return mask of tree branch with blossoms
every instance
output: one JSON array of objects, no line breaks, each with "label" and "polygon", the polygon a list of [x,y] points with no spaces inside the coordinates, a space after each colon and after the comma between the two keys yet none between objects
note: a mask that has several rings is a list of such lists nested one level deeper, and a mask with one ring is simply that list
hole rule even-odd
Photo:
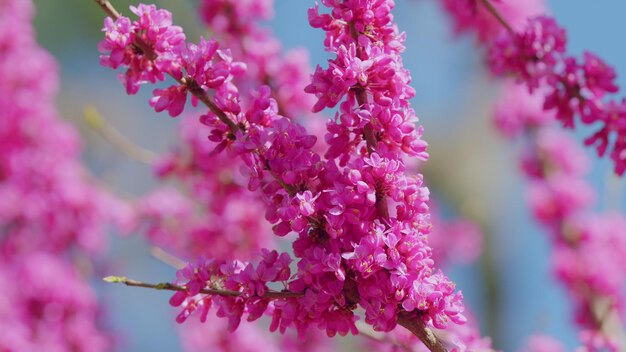
[{"label": "tree branch with blossoms", "polygon": [[626,170],[626,100],[606,99],[610,94],[618,93],[619,88],[615,82],[617,76],[615,70],[601,58],[588,51],[584,52],[581,63],[577,57],[566,55],[567,45],[566,33],[553,18],[546,16],[537,16],[529,19],[525,25],[515,29],[504,18],[489,0],[480,0],[478,6],[484,6],[506,30],[494,37],[488,45],[490,70],[498,76],[511,75],[525,84],[531,93],[541,87],[540,92],[544,98],[543,107],[545,111],[552,111],[565,128],[573,129],[579,116],[579,122],[585,125],[599,125],[600,129],[584,140],[585,145],[595,147],[598,155],[603,156],[608,152],[614,164],[615,173],[621,176]]},{"label": "tree branch with blossoms", "polygon": [[[599,133],[608,129],[617,135],[612,155],[617,173],[622,174],[624,165],[620,150],[623,131],[609,126],[615,123],[618,127],[622,118],[609,112],[617,107],[615,102],[601,100],[605,94],[617,92],[615,71],[590,52],[584,54],[584,65],[579,65],[575,58],[565,56],[566,39],[564,30],[558,26],[555,20],[546,16],[529,16],[535,12],[544,12],[540,1],[530,4],[498,4],[499,9],[506,11],[506,17],[488,0],[464,2],[477,6],[471,11],[455,2],[444,0],[444,5],[457,22],[459,30],[476,32],[480,41],[489,51],[489,66],[495,74],[510,74],[517,82],[507,82],[504,87],[504,94],[495,114],[495,123],[503,134],[510,138],[524,136],[528,143],[522,159],[523,170],[530,182],[528,195],[529,205],[535,217],[549,231],[554,247],[554,270],[557,277],[570,292],[574,299],[577,322],[583,329],[579,337],[589,351],[618,350],[626,344],[619,310],[625,298],[620,288],[625,278],[621,270],[612,270],[613,266],[622,267],[619,263],[626,252],[626,242],[620,232],[626,222],[622,214],[593,214],[589,209],[595,197],[593,189],[582,177],[587,173],[589,160],[570,137],[551,128],[551,123],[558,120],[567,127],[574,127],[574,113],[579,114],[583,123],[590,124],[598,120],[608,123]],[[596,262],[599,257],[611,258],[609,267],[604,267]],[[603,154],[607,146],[608,139],[604,139],[598,151]],[[587,139],[586,145],[596,138],[597,134]],[[608,133],[597,138],[609,138]]]},{"label": "tree branch with blossoms", "polygon": [[[109,283],[120,283],[127,286],[149,288],[159,290],[165,290],[181,292],[188,292],[188,288],[183,286],[173,284],[168,282],[153,284],[126,278],[122,276],[107,276],[102,280]],[[211,288],[202,288],[197,292],[201,294],[214,295],[229,297],[240,297],[244,292]],[[263,295],[258,298],[271,299],[276,299],[298,297],[303,296],[303,293],[284,291],[268,291],[263,293]]]},{"label": "tree branch with blossoms", "polygon": [[[299,236],[293,245],[299,272],[286,284],[289,291],[301,293],[305,296],[268,302],[264,297],[268,282],[283,281],[291,276],[285,263],[292,261],[286,253],[266,252],[258,265],[242,262],[200,262],[181,271],[179,281],[188,291],[177,291],[171,302],[185,307],[179,317],[181,321],[201,306],[203,317],[214,300],[219,307],[217,314],[229,318],[231,329],[236,328],[243,313],[248,312],[248,320],[256,320],[266,308],[273,312],[272,331],[293,326],[304,331],[313,321],[326,329],[328,335],[356,333],[354,309],[358,305],[365,307],[365,320],[377,330],[391,331],[398,323],[413,332],[432,351],[447,351],[428,326],[446,328],[450,322],[463,323],[461,295],[441,272],[435,272],[426,236],[430,229],[428,221],[428,194],[420,176],[405,176],[401,154],[426,158],[426,143],[421,140],[421,129],[413,126],[416,118],[407,101],[415,94],[408,84],[410,79],[400,60],[403,39],[390,19],[391,2],[350,1],[337,5],[339,12],[350,9],[357,17],[335,19],[309,11],[311,25],[336,34],[334,43],[327,40],[328,50],[338,52],[338,59],[329,61],[336,71],[357,69],[346,76],[328,77],[336,73],[318,68],[307,91],[319,97],[313,111],[334,106],[346,95],[347,99],[341,106],[341,118],[329,125],[330,148],[323,158],[311,150],[316,138],[306,134],[304,129],[277,113],[276,104],[268,87],[261,87],[250,96],[241,97],[233,79],[244,75],[244,65],[233,60],[228,51],[219,49],[216,42],[202,39],[198,45],[185,43],[182,28],[171,25],[171,14],[151,6],[130,7],[140,18],[132,22],[126,17],[105,20],[106,39],[101,43],[102,63],[113,68],[129,67],[122,78],[130,94],[135,93],[141,83],[162,80],[166,74],[175,78],[179,84],[165,89],[156,89],[150,103],[157,111],[167,110],[174,117],[183,111],[188,91],[211,110],[200,119],[212,129],[209,138],[218,144],[215,153],[224,151],[244,159],[250,178],[248,188],[262,191],[267,205],[266,218],[274,224],[274,233],[280,237],[294,231]],[[225,287],[245,291],[241,297],[207,297],[198,295],[212,276],[220,277]],[[340,130],[363,137],[346,141]],[[388,54],[372,45],[373,41],[389,46]],[[389,201],[396,205],[396,213],[391,217],[387,208]],[[375,8],[378,14],[372,17],[362,10]],[[349,34],[352,25],[357,38]],[[214,97],[209,97],[207,90],[214,90]]]}]

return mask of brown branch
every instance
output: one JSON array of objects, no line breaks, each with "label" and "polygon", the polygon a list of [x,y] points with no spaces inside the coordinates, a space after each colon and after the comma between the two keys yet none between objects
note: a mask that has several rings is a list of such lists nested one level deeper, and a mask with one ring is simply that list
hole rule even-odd
[{"label": "brown branch", "polygon": [[504,28],[511,33],[515,32],[511,25],[509,24],[499,12],[493,5],[490,0],[479,0],[485,7],[487,11],[493,15],[499,23],[501,23]]},{"label": "brown branch", "polygon": [[109,16],[115,20],[119,18],[121,15],[113,6],[108,0],[94,0],[102,9]]},{"label": "brown branch", "polygon": [[447,349],[432,331],[431,329],[427,327],[423,321],[416,314],[407,312],[401,312],[398,316],[398,324],[404,327],[418,337],[431,352],[447,352]]},{"label": "brown branch", "polygon": [[225,112],[220,109],[213,100],[208,94],[198,83],[190,77],[184,77],[178,81],[182,85],[186,86],[189,91],[199,100],[203,103],[224,123],[228,126],[231,131],[234,135],[240,128],[227,116]]},{"label": "brown branch", "polygon": [[[122,276],[107,276],[102,280],[109,283],[121,283],[133,287],[138,287],[149,288],[159,290],[163,290],[187,292],[188,288],[184,286],[177,285],[170,283],[164,283],[152,284],[126,278]],[[268,291],[259,297],[266,299],[277,299],[302,297],[303,293],[287,291]],[[199,293],[212,295],[216,295],[228,297],[235,297],[242,296],[243,292],[219,289],[207,288],[203,288]]]}]

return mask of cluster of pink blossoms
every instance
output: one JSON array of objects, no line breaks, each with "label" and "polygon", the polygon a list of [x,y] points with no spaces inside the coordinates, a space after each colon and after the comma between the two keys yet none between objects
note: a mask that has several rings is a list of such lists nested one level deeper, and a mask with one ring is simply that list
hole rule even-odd
[{"label": "cluster of pink blossoms", "polygon": [[[161,187],[139,201],[136,209],[134,230],[147,233],[150,242],[182,258],[189,259],[204,256],[218,260],[251,259],[264,247],[271,247],[276,237],[272,235],[271,228],[263,216],[264,207],[256,195],[245,188],[245,178],[237,172],[242,165],[237,159],[230,158],[224,153],[212,153],[216,145],[207,140],[208,127],[199,123],[195,118],[190,117],[181,121],[180,128],[181,144],[158,163],[156,173],[165,180],[174,180],[182,187],[182,192],[170,187]],[[292,333],[273,337],[263,333],[258,325],[244,323],[234,332],[228,332],[228,321],[209,315],[198,314],[201,320],[191,319],[179,331],[183,348],[189,352],[209,349],[218,351],[256,351],[261,342],[265,349],[272,351],[330,351],[335,349],[333,341],[325,336],[320,336],[319,330],[312,330],[302,338],[295,338]]]},{"label": "cluster of pink blossoms", "polygon": [[85,281],[76,269],[64,260],[58,258],[53,254],[42,251],[33,251],[10,258],[0,257],[0,263],[0,305],[0,321],[3,327],[0,331],[0,351],[22,351],[26,352],[45,351],[57,352],[72,351],[110,351],[113,341],[109,333],[104,333],[98,323],[100,319],[100,308],[94,291]]},{"label": "cluster of pink blossoms", "polygon": [[[327,71],[318,67],[308,91],[319,95],[315,110],[333,106],[345,97],[337,116],[328,126],[327,141],[330,145],[324,159],[312,150],[317,139],[289,119],[278,114],[278,107],[268,87],[263,86],[242,98],[234,80],[243,73],[244,65],[234,61],[227,51],[219,50],[215,42],[202,40],[199,45],[173,41],[183,36],[166,11],[143,5],[132,9],[140,18],[134,22],[124,17],[105,20],[102,63],[115,68],[121,65],[127,68],[126,83],[132,86],[169,75],[180,83],[157,91],[151,103],[158,110],[167,110],[174,115],[180,112],[188,91],[211,110],[199,120],[212,128],[209,138],[217,144],[215,152],[225,151],[242,159],[250,191],[260,191],[266,204],[266,219],[272,222],[275,235],[297,234],[293,248],[298,270],[290,276],[289,255],[268,251],[257,265],[236,261],[202,261],[181,271],[178,283],[186,285],[188,292],[174,295],[172,304],[185,306],[181,320],[194,310],[205,311],[212,301],[220,315],[229,318],[231,327],[235,328],[244,312],[253,321],[265,313],[272,316],[271,331],[294,326],[303,333],[311,324],[325,329],[329,335],[356,333],[354,309],[359,305],[365,309],[365,320],[378,330],[389,331],[395,327],[399,316],[445,329],[450,322],[464,323],[461,295],[441,272],[435,271],[427,236],[430,230],[427,189],[422,184],[422,177],[406,175],[402,155],[426,158],[426,143],[420,138],[421,130],[414,127],[416,117],[408,102],[415,92],[408,85],[410,78],[401,61],[403,35],[398,34],[390,13],[393,4],[388,1],[349,1],[341,4],[325,3],[333,8],[332,14],[319,15],[316,8],[309,11],[311,25],[326,29],[328,49],[338,54]],[[232,294],[213,296],[199,293],[204,289],[226,290]],[[267,283],[283,284],[281,291],[271,290]],[[334,94],[322,95],[325,88]]]},{"label": "cluster of pink blossoms", "polygon": [[190,117],[181,121],[179,135],[182,143],[175,149],[159,161],[155,171],[163,181],[175,180],[183,191],[179,191],[171,186],[161,187],[139,201],[136,208],[134,229],[146,233],[152,244],[166,249],[176,255],[189,260],[202,256],[227,259],[249,259],[262,248],[272,246],[274,242],[270,227],[263,218],[264,204],[257,195],[247,190],[247,179],[239,173],[242,163],[222,153],[212,153],[216,145],[206,139],[211,129]]},{"label": "cluster of pink blossoms", "polygon": [[543,109],[555,111],[555,116],[566,128],[574,128],[574,116],[580,116],[581,123],[590,125],[599,124],[601,128],[585,140],[585,144],[595,146],[600,157],[610,150],[610,156],[615,164],[615,172],[622,175],[626,169],[626,112],[625,101],[603,100],[608,94],[617,92],[620,88],[614,83],[616,72],[600,58],[589,52],[585,52],[582,60],[566,55],[566,39],[565,32],[552,18],[540,16],[530,19],[525,30],[519,33],[503,33],[494,43],[490,50],[490,61],[493,72],[497,74],[513,74],[526,84],[531,92],[542,84],[545,95]]},{"label": "cluster of pink blossoms", "polygon": [[303,48],[294,48],[281,55],[281,42],[273,36],[270,30],[258,22],[270,20],[273,16],[273,0],[245,0],[201,0],[199,6],[202,20],[209,28],[212,34],[218,39],[222,46],[230,49],[233,56],[247,65],[246,75],[234,81],[242,92],[267,84],[271,89],[272,97],[276,100],[280,114],[292,118],[310,115],[310,110],[313,103],[313,97],[305,93],[302,88],[309,82],[310,68],[308,61],[308,52]]},{"label": "cluster of pink blossoms", "polygon": [[91,182],[79,159],[80,141],[76,131],[59,117],[54,102],[58,86],[58,70],[52,57],[36,43],[31,22],[34,12],[33,2],[25,0],[0,0],[0,112],[0,217],[0,327],[0,351],[66,351],[70,350],[93,351],[109,350],[113,342],[109,333],[100,329],[98,304],[93,291],[74,267],[71,260],[100,253],[106,246],[106,224],[122,216],[123,205]]},{"label": "cluster of pink blossoms", "polygon": [[[163,181],[176,180],[182,187],[183,193],[166,186],[143,198],[138,207],[139,228],[147,231],[151,242],[183,258],[189,259],[204,256],[220,260],[251,259],[264,247],[272,247],[275,237],[263,216],[264,205],[257,195],[246,190],[246,178],[239,173],[242,162],[223,153],[214,153],[215,144],[207,140],[210,129],[190,116],[180,124],[181,145],[159,162],[156,172]],[[306,51],[299,49],[288,51],[284,56],[280,55],[280,43],[256,22],[270,18],[272,2],[249,1],[200,1],[200,13],[213,34],[232,51],[234,57],[247,63],[246,73],[237,77],[236,83],[240,89],[268,84],[271,88],[279,110],[294,116],[308,113],[312,104],[312,97],[303,91],[309,76]],[[329,351],[335,348],[331,340],[316,330],[310,331],[305,337],[295,338],[293,333],[271,337],[262,333],[260,325],[243,324],[234,332],[227,332],[228,322],[208,315],[206,325],[192,319],[179,330],[183,347],[189,351],[216,349],[223,351],[257,350],[261,340],[265,350]]]},{"label": "cluster of pink blossoms", "polygon": [[[593,214],[590,209],[596,197],[592,188],[584,179],[589,167],[589,161],[573,139],[549,127],[558,119],[567,126],[573,126],[573,116],[577,111],[585,124],[599,120],[607,122],[601,131],[587,140],[587,144],[601,141],[599,151],[604,154],[608,143],[608,133],[613,130],[617,135],[612,156],[618,173],[623,172],[622,134],[620,125],[619,104],[612,102],[604,103],[601,99],[607,94],[618,90],[614,84],[615,72],[593,54],[585,53],[582,65],[564,54],[566,45],[565,32],[549,17],[534,17],[523,27],[525,17],[538,15],[535,10],[543,6],[536,2],[504,3],[497,2],[492,4],[503,20],[520,33],[507,32],[498,19],[479,2],[470,0],[475,6],[479,6],[481,19],[468,21],[471,15],[458,7],[447,6],[454,18],[464,30],[476,31],[483,43],[490,47],[490,66],[497,73],[511,73],[523,84],[507,82],[495,118],[496,125],[507,137],[529,136],[532,143],[523,159],[523,169],[531,181],[528,196],[530,206],[536,219],[550,230],[554,245],[554,272],[571,293],[575,303],[577,321],[585,330],[579,335],[587,351],[618,350],[623,342],[607,326],[623,324],[624,284],[626,278],[622,270],[626,236],[624,232],[626,217],[616,213]],[[563,350],[562,346],[546,338],[537,338],[531,342],[530,350]],[[613,110],[611,119],[607,114]]]},{"label": "cluster of pink blossoms", "polygon": [[[500,121],[516,119],[527,123],[524,127],[527,133],[533,133],[533,143],[523,158],[523,170],[531,181],[528,192],[528,202],[535,218],[549,230],[554,247],[553,269],[558,279],[566,286],[574,301],[577,322],[584,330],[580,336],[588,351],[601,351],[606,348],[612,351],[618,351],[620,342],[604,328],[606,318],[623,321],[625,298],[624,285],[626,274],[622,269],[626,264],[626,217],[622,214],[609,212],[595,215],[591,210],[596,195],[592,187],[584,178],[589,169],[590,161],[574,140],[563,132],[551,128],[550,123],[555,117],[533,117],[529,115],[545,115],[541,105],[540,96],[529,94],[524,87],[510,82],[505,92],[507,96],[499,106],[496,115]],[[533,122],[545,120],[542,126]],[[515,98],[516,105],[509,104]],[[618,312],[616,318],[612,312]]]},{"label": "cluster of pink blossoms", "polygon": [[551,17],[538,15],[543,6],[540,2],[532,1],[521,4],[495,2],[491,5],[508,25],[506,29],[486,7],[485,1],[474,0],[452,1],[444,0],[445,8],[453,15],[459,30],[475,30],[480,40],[488,46],[490,69],[497,75],[513,75],[532,92],[538,88],[543,97],[543,108],[548,111],[554,111],[556,118],[567,128],[574,128],[576,115],[584,125],[596,125],[600,128],[585,140],[586,145],[595,147],[600,157],[608,152],[615,165],[615,172],[621,176],[626,169],[626,101],[610,100],[605,99],[609,94],[618,92],[619,88],[615,83],[616,74],[613,68],[606,64],[602,59],[590,52],[584,52],[582,60],[566,54],[567,44],[566,32]]}]

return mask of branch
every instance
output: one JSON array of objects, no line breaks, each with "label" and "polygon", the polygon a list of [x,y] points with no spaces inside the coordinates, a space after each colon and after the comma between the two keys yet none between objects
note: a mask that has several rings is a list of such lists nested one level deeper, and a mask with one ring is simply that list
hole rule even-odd
[{"label": "branch", "polygon": [[[363,127],[363,137],[366,142],[366,147],[369,155],[378,149],[378,141],[370,122]],[[376,192],[376,207],[378,216],[385,220],[389,220],[389,212],[386,199],[384,192],[377,189]],[[361,107],[368,103],[367,91],[366,93],[365,88],[358,84],[351,89],[354,89],[357,102]],[[355,27],[353,22],[349,22],[348,25],[350,33],[355,42],[358,43],[358,36],[359,34]],[[361,47],[357,48],[357,53],[361,52]]]},{"label": "branch", "polygon": [[389,344],[400,349],[405,352],[411,352],[413,351],[411,347],[401,342],[394,339],[386,338],[384,334],[373,330],[370,326],[359,320],[354,323],[356,324],[359,334],[369,339],[380,343]]},{"label": "branch", "polygon": [[95,0],[95,1],[102,9],[109,16],[115,20],[119,18],[121,15],[113,6],[108,0]]},{"label": "branch", "polygon": [[509,24],[489,0],[479,0],[485,7],[487,11],[493,15],[499,23],[501,23],[504,28],[511,33],[515,32],[511,25]]},{"label": "branch", "polygon": [[[187,87],[190,92],[199,100],[204,104],[224,123],[229,126],[230,129],[233,134],[237,132],[240,128],[216,105],[206,91],[194,80],[189,77],[185,77],[178,79],[169,73],[168,74],[180,84]],[[157,56],[153,49],[148,45],[138,36],[133,43],[134,46],[151,60],[154,60]],[[94,0],[112,19],[117,20],[121,15],[108,0]]]},{"label": "branch", "polygon": [[[159,290],[179,291],[186,292],[188,291],[187,287],[173,284],[171,283],[164,283],[152,284],[134,280],[121,276],[107,276],[102,280],[109,283],[121,283],[133,287],[138,287],[149,288]],[[258,297],[268,299],[277,299],[302,297],[303,293],[287,291],[268,291]],[[198,292],[205,294],[223,296],[228,297],[235,297],[242,296],[244,292],[218,289],[204,288]]]},{"label": "branch", "polygon": [[[228,126],[233,136],[240,130],[245,133],[245,128],[238,125],[228,117],[226,113],[222,111],[208,94],[198,83],[189,76],[178,79],[169,73],[167,74],[176,80],[180,84],[186,87],[189,91],[192,94],[212,111],[222,122]],[[133,44],[137,50],[141,51],[145,55],[152,60],[156,59],[157,55],[150,46],[145,43],[141,38],[137,37]],[[108,0],[93,0],[110,16],[116,21],[121,15]],[[297,192],[293,186],[287,185],[268,168],[273,178],[292,196]]]},{"label": "branch", "polygon": [[426,326],[422,319],[419,318],[416,314],[412,314],[408,312],[401,312],[398,316],[398,324],[404,327],[418,337],[431,352],[447,352],[447,349],[432,331],[431,329]]}]

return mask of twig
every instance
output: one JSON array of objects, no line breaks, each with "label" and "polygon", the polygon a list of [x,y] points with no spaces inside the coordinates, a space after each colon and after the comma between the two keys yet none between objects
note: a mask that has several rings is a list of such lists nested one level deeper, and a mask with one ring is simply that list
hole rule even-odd
[{"label": "twig", "polygon": [[[447,352],[447,350],[425,324],[413,314],[403,311],[399,316],[398,323],[406,328],[419,338],[432,352]],[[228,125],[233,135],[240,130],[245,132],[243,127],[237,126],[224,112],[220,110],[207,93],[196,81],[188,77],[184,77],[177,82],[187,87],[192,94],[201,101],[224,123]],[[168,283],[151,284],[128,279],[124,277],[110,276],[103,279],[108,282],[122,283],[128,286],[142,287],[162,290],[181,291],[187,291],[188,288]],[[261,298],[276,299],[303,296],[303,293],[267,291]],[[388,220],[388,213],[386,201],[384,194],[377,191],[377,207],[379,216]],[[120,15],[113,7],[108,0],[95,0],[112,19],[117,19]],[[235,297],[243,294],[243,292],[211,289],[204,288],[201,293]],[[139,37],[134,44],[136,48],[149,58],[155,58],[155,53]],[[365,139],[369,139],[368,148],[371,154],[375,147],[376,139],[372,130]],[[366,104],[367,95],[364,90],[357,96],[360,105]],[[352,35],[355,35],[354,25],[350,23]]]},{"label": "twig", "polygon": [[146,149],[139,147],[123,135],[114,127],[105,120],[98,112],[94,106],[87,106],[84,110],[84,119],[90,127],[96,131],[105,139],[120,150],[130,158],[149,165],[154,165],[158,158],[158,154]]},{"label": "twig", "polygon": [[507,22],[499,12],[493,5],[490,1],[491,0],[479,0],[485,7],[487,11],[491,13],[503,26],[508,31],[511,33],[515,32],[511,25]]},{"label": "twig", "polygon": [[[216,105],[206,91],[194,80],[189,77],[184,77],[179,79],[168,73],[169,76],[173,78],[180,84],[185,86],[196,98],[202,102],[224,123],[229,126],[230,129],[233,134],[237,132],[240,128]],[[134,46],[151,60],[156,59],[157,55],[150,46],[145,43],[140,37],[137,37],[134,42]],[[117,20],[121,15],[108,0],[94,0],[112,19]]]},{"label": "twig", "polygon": [[115,19],[119,18],[121,15],[112,5],[108,0],[95,0],[95,1],[103,10],[105,12],[111,17]]},{"label": "twig", "polygon": [[[184,86],[199,100],[209,108],[218,118],[221,121],[228,126],[232,134],[232,139],[238,131],[246,132],[242,126],[238,126],[234,121],[229,118],[225,112],[221,110],[204,89],[195,80],[190,77],[183,77],[179,79],[168,73],[168,75],[176,80],[180,84]],[[140,37],[137,37],[134,43],[133,43],[137,50],[141,51],[145,55],[152,60],[156,59],[157,55],[150,46],[145,43]],[[121,17],[119,13],[108,0],[95,0],[105,12],[115,20]],[[285,190],[292,196],[297,192],[292,186],[286,184],[270,170],[270,173]]]},{"label": "twig", "polygon": [[404,327],[418,337],[431,352],[448,352],[447,348],[442,343],[432,331],[431,329],[427,327],[423,321],[416,314],[407,312],[401,312],[398,316],[398,324]]},{"label": "twig", "polygon": [[[109,283],[121,283],[133,287],[138,287],[149,288],[159,290],[179,291],[186,292],[188,291],[187,287],[173,284],[171,283],[164,283],[152,284],[126,278],[122,276],[107,276],[102,280]],[[287,291],[268,291],[259,297],[261,298],[270,299],[277,299],[303,297],[303,293]],[[204,288],[199,291],[199,293],[231,297],[243,296],[244,292],[218,289]]]}]

